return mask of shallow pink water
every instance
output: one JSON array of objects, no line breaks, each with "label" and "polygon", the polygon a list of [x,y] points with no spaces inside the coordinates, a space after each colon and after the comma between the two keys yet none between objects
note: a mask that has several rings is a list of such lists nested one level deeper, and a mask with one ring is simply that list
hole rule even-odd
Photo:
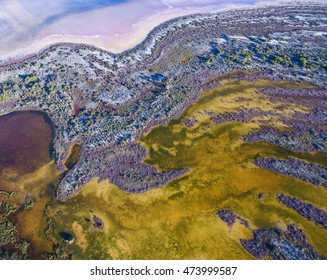
[{"label": "shallow pink water", "polygon": [[[210,12],[229,7],[236,7],[257,4],[257,0],[158,0],[127,0],[117,1],[123,3],[95,8],[89,3],[106,2],[106,1],[59,0],[55,1],[39,0],[0,0],[0,61],[10,57],[24,55],[38,51],[50,44],[60,42],[72,42],[92,44],[114,52],[119,52],[132,47],[141,42],[146,36],[149,31],[157,25],[167,20],[178,16],[202,12]],[[77,11],[75,3],[88,4],[91,8]],[[270,0],[266,0],[265,2],[277,2]]]}]

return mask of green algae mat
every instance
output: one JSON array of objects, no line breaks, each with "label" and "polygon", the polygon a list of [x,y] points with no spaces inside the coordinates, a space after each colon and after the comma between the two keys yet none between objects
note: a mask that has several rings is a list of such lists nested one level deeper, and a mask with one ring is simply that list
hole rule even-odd
[{"label": "green algae mat", "polygon": [[[221,80],[218,88],[202,93],[199,99],[193,104],[177,119],[156,127],[141,137],[139,143],[147,148],[148,155],[144,162],[164,171],[185,168],[189,169],[186,174],[162,187],[137,194],[124,192],[107,180],[99,183],[96,177],[71,198],[62,202],[52,199],[52,192],[59,177],[54,162],[44,165],[34,172],[20,176],[8,175],[2,176],[1,181],[7,191],[14,191],[16,195],[11,197],[6,194],[6,203],[17,209],[3,216],[3,219],[12,220],[14,224],[9,224],[25,240],[30,243],[29,257],[57,259],[71,258],[78,259],[254,259],[241,245],[241,240],[253,238],[253,230],[274,227],[285,230],[288,224],[294,224],[305,232],[309,242],[321,256],[327,256],[327,233],[324,228],[308,220],[292,209],[285,206],[278,201],[277,195],[282,193],[302,200],[326,211],[327,190],[296,178],[279,174],[256,166],[252,161],[257,158],[268,157],[283,159],[295,157],[310,163],[326,165],[326,153],[309,153],[289,151],[278,146],[261,142],[245,142],[244,136],[264,125],[280,129],[287,129],[281,118],[292,118],[297,112],[307,112],[309,108],[299,105],[274,102],[259,91],[264,88],[278,88],[293,89],[310,88],[310,85],[287,82],[274,82],[267,80],[246,81],[240,80]],[[250,109],[262,112],[246,122],[231,121],[217,122],[214,117]],[[230,227],[215,214],[221,210],[230,210],[248,222],[248,226],[238,220]],[[61,236],[62,231],[74,236],[72,242],[67,242]],[[279,114],[271,114],[272,110]]]}]

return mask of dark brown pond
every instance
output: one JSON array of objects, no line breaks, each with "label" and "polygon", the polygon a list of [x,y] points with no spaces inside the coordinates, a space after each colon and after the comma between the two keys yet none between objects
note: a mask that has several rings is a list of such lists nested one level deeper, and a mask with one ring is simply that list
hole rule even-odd
[{"label": "dark brown pond", "polygon": [[0,173],[7,168],[15,170],[19,174],[31,172],[40,166],[49,162],[52,156],[51,154],[52,147],[53,131],[51,119],[45,113],[37,111],[25,111],[21,112],[14,112],[6,115],[0,116]]}]

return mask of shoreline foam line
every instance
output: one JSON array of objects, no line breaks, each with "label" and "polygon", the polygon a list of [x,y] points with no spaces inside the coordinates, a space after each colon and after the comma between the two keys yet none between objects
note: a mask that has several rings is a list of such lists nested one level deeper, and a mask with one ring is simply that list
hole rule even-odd
[{"label": "shoreline foam line", "polygon": [[[137,48],[140,45],[145,45],[148,37],[154,31],[160,29],[161,26],[171,22],[179,21],[181,19],[190,17],[191,18],[198,15],[215,15],[233,10],[255,9],[269,6],[274,7],[282,5],[288,5],[291,1],[279,1],[273,2],[261,1],[254,4],[247,4],[243,3],[238,6],[235,4],[228,4],[225,6],[217,7],[211,12],[206,11],[207,7],[201,8],[195,6],[182,8],[176,13],[168,13],[164,10],[142,18],[137,22],[132,25],[134,29],[124,33],[111,34],[110,36],[98,34],[96,35],[89,35],[55,34],[49,35],[37,41],[26,47],[16,49],[7,53],[0,51],[0,66],[5,66],[25,60],[30,57],[34,57],[45,50],[63,43],[66,44],[71,44],[92,46],[110,53],[119,55],[130,51]],[[314,1],[314,3],[321,3],[324,1]],[[300,1],[302,4],[308,1]]]}]

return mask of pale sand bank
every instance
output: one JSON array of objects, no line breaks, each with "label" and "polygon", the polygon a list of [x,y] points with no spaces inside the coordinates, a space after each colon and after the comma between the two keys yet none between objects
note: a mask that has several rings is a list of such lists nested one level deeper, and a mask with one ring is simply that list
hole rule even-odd
[{"label": "pale sand bank", "polygon": [[[143,41],[151,30],[158,25],[170,19],[189,14],[215,12],[228,9],[237,8],[253,7],[254,5],[277,4],[284,1],[273,1],[269,0],[260,2],[253,0],[216,1],[210,0],[199,1],[169,0],[165,1],[158,1],[154,4],[146,6],[139,1],[133,1],[122,4],[71,15],[54,22],[39,30],[23,39],[12,39],[13,43],[3,44],[0,47],[0,63],[16,57],[21,57],[38,52],[50,45],[64,42],[89,44],[109,51],[114,53],[118,53],[131,48]],[[17,0],[17,10],[21,11],[22,9]],[[29,14],[30,21],[33,16]]]}]

